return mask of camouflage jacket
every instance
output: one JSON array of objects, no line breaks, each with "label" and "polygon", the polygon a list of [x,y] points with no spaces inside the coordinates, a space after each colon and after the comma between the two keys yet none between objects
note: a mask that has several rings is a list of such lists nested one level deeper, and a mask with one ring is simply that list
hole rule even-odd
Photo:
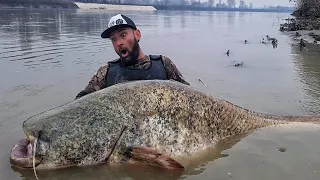
[{"label": "camouflage jacket", "polygon": [[[106,87],[106,80],[105,80],[108,68],[108,63],[107,65],[101,66],[98,70],[92,77],[85,89],[80,92],[76,97],[76,99],[93,92],[97,91]],[[163,63],[166,70],[168,79],[174,80],[185,84],[190,85],[184,78],[181,73],[177,68],[175,64],[167,57],[163,55]],[[132,66],[139,69],[146,69],[150,67],[150,60],[149,56],[145,56],[145,58],[141,60],[136,64]]]}]

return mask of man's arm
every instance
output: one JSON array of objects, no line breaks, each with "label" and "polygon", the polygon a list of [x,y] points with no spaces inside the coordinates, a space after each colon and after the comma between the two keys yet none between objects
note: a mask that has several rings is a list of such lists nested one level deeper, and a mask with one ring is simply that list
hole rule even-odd
[{"label": "man's arm", "polygon": [[107,65],[100,67],[96,73],[91,78],[91,79],[88,84],[85,88],[84,90],[83,90],[79,93],[78,94],[75,99],[77,99],[81,97],[86,95],[104,88],[105,86],[105,79],[108,67],[108,65]]},{"label": "man's arm", "polygon": [[164,56],[163,57],[163,63],[167,72],[168,78],[182,83],[188,85],[190,85],[185,79],[182,75],[181,73],[176,66],[168,57]]}]

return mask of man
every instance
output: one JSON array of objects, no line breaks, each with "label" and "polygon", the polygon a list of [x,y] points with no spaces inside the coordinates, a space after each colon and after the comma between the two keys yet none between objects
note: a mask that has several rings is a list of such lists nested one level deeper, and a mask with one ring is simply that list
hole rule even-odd
[{"label": "man", "polygon": [[113,85],[119,83],[127,81],[140,80],[162,79],[173,80],[189,85],[190,85],[184,78],[173,62],[168,57],[159,55],[145,55],[140,48],[139,43],[141,37],[141,33],[132,20],[126,16],[119,14],[112,17],[109,22],[108,27],[101,35],[102,38],[109,38],[113,45],[115,52],[119,55],[119,59],[112,61],[110,61],[105,65],[99,68],[97,72],[92,77],[85,89],[80,92],[76,97],[76,99],[88,94]]}]

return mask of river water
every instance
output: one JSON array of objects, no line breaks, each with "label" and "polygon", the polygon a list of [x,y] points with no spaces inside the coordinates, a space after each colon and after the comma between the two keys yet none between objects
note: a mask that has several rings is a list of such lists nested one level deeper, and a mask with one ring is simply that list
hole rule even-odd
[{"label": "river water", "polygon": [[[265,113],[285,115],[317,114],[320,109],[320,73],[319,50],[311,44],[301,51],[299,47],[294,45],[290,34],[285,34],[278,31],[282,19],[290,17],[288,13],[207,12],[180,12],[168,11],[140,12],[123,12],[134,20],[142,33],[141,47],[146,54],[162,54],[168,56],[177,66],[190,83],[206,92],[227,100],[242,107]],[[34,179],[33,172],[12,168],[8,161],[10,150],[17,140],[24,136],[21,126],[23,121],[30,116],[73,100],[77,94],[86,86],[92,76],[100,66],[117,57],[109,40],[101,39],[100,35],[106,26],[110,17],[119,12],[107,12],[100,10],[53,10],[1,9],[0,28],[0,70],[0,180]],[[309,128],[295,127],[296,128],[267,129],[253,133],[243,139],[233,139],[220,146],[222,148],[201,155],[191,162],[183,174],[169,173],[155,169],[139,166],[107,166],[79,168],[70,168],[53,171],[38,172],[39,179],[197,179],[242,180],[265,179],[299,180],[303,178],[310,179],[318,179],[320,171],[320,145],[319,141],[320,129],[316,127]],[[263,45],[260,41],[268,35],[277,38],[279,43],[276,48],[269,42]],[[244,66],[236,67],[232,65],[242,62]],[[227,50],[231,50],[229,57],[225,54]],[[287,149],[280,153],[279,148]],[[243,40],[249,40],[246,45]]]}]

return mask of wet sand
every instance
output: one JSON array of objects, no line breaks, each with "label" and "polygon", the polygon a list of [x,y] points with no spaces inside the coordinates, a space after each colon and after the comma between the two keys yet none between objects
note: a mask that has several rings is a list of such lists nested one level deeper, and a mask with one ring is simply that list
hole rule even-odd
[{"label": "wet sand", "polygon": [[[308,34],[313,33],[317,35],[320,35],[320,30],[299,30],[297,31],[292,31],[286,32],[284,33],[289,35],[287,36],[290,36],[297,44],[302,39],[307,42],[311,44],[318,44],[319,46],[320,42],[318,40],[317,43],[314,43],[315,40],[316,39]],[[300,33],[299,34],[299,36],[296,36],[296,32]]]}]

